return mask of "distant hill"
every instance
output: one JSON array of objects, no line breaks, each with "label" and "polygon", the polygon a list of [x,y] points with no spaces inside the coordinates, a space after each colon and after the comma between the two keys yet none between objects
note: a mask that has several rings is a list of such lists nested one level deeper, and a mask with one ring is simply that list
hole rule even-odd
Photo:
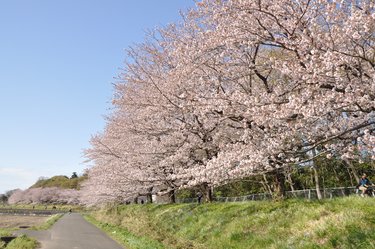
[{"label": "distant hill", "polygon": [[50,178],[43,178],[39,179],[36,183],[31,186],[30,188],[38,188],[57,187],[67,189],[75,189],[79,190],[81,186],[80,186],[82,182],[86,179],[87,179],[87,175],[85,174],[81,176],[77,176],[74,172],[71,178],[63,175],[54,176]]}]

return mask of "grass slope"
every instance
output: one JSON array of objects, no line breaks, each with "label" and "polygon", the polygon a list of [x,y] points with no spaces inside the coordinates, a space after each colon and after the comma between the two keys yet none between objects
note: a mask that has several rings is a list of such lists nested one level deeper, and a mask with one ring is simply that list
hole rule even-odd
[{"label": "grass slope", "polygon": [[99,210],[92,213],[95,223],[129,249],[158,248],[210,248],[214,249],[245,248],[363,248],[375,248],[375,199],[355,197],[310,202],[299,200],[291,200],[275,202],[217,203],[200,205],[194,204],[116,206]]}]

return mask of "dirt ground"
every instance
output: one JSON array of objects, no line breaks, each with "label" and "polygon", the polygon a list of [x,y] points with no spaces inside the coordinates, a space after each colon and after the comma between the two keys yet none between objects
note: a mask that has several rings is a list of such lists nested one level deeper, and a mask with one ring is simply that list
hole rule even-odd
[{"label": "dirt ground", "polygon": [[29,226],[29,227],[42,225],[49,217],[41,216],[25,216],[5,215],[0,215],[0,228],[18,228],[21,226]]}]

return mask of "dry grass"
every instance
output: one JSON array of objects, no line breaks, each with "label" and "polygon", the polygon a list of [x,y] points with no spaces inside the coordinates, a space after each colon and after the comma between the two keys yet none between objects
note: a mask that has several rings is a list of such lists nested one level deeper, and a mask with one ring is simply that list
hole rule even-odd
[{"label": "dry grass", "polygon": [[35,227],[43,225],[50,217],[48,216],[26,216],[6,215],[0,215],[0,228],[4,228],[11,229],[19,228],[19,226],[27,226],[31,227],[35,226]]}]

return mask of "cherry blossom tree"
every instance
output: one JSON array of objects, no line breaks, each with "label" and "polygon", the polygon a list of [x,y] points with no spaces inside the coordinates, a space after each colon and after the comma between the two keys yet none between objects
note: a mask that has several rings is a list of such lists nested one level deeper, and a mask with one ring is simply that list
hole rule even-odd
[{"label": "cherry blossom tree", "polygon": [[55,187],[50,187],[48,188],[30,188],[26,190],[20,190],[16,191],[9,197],[8,202],[10,204],[63,204],[76,205],[80,204],[80,191],[73,189],[63,189]]},{"label": "cherry blossom tree", "polygon": [[[236,117],[244,126],[242,141],[224,145],[217,157],[210,161],[207,169],[211,172],[218,172],[217,168],[231,171],[229,165],[233,165],[233,177],[239,177],[243,168],[245,175],[253,172],[270,170],[298,160],[309,151],[326,146],[319,154],[334,151],[344,156],[351,154],[352,141],[366,132],[373,135],[374,113],[374,65],[374,14],[373,4],[369,1],[352,2],[300,1],[224,1],[202,1],[198,12],[193,13],[194,17],[202,20],[207,28],[199,42],[201,49],[191,56],[191,62],[182,67],[185,71],[190,63],[194,71],[188,76],[198,87],[212,82],[207,79],[216,79],[216,86],[212,89],[222,89],[222,95],[210,96],[213,102],[204,104],[211,107],[220,105],[220,111],[228,118]],[[348,32],[350,28],[359,32]],[[222,176],[215,178],[221,180],[226,178]]]},{"label": "cherry blossom tree", "polygon": [[179,188],[202,186],[210,200],[210,187],[246,177],[273,171],[276,177],[280,177],[279,169],[296,164],[302,164],[321,156],[339,156],[346,160],[358,157],[365,151],[375,159],[374,142],[375,118],[375,6],[372,0],[345,1],[301,0],[292,1],[282,0],[273,1],[269,0],[248,1],[238,0],[203,0],[197,3],[197,8],[186,13],[181,23],[171,25],[150,35],[146,42],[128,50],[129,59],[115,86],[113,103],[115,108],[102,135],[94,137],[86,154],[93,164],[86,187],[93,198],[98,195],[123,200],[154,191],[157,186],[169,193]]}]

